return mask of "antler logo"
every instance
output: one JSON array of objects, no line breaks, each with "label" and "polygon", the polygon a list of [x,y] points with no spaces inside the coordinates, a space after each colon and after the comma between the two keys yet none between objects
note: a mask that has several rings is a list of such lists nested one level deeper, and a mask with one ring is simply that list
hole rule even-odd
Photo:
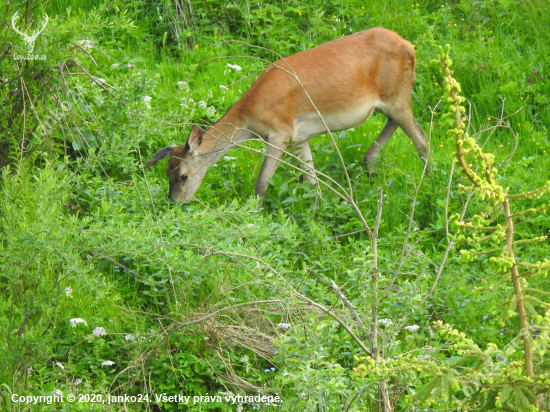
[{"label": "antler logo", "polygon": [[29,54],[33,52],[34,48],[34,44],[38,36],[45,28],[48,22],[49,18],[47,14],[45,15],[46,19],[43,26],[41,30],[38,31],[30,36],[25,33],[23,33],[16,28],[15,23],[15,22],[18,17],[18,12],[16,12],[12,17],[11,21],[13,29],[23,37],[23,39],[27,44],[28,52]]}]

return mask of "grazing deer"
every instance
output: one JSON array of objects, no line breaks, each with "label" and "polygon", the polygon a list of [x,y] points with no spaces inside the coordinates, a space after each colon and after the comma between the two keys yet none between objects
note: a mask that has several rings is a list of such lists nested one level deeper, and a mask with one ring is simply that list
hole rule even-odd
[{"label": "grazing deer", "polygon": [[[423,161],[428,163],[428,149],[423,131],[413,116],[411,106],[415,64],[415,52],[413,46],[394,32],[381,28],[375,28],[330,41],[309,50],[303,51],[269,65],[248,90],[220,120],[202,133],[195,124],[185,144],[168,146],[158,151],[144,167],[148,167],[170,155],[166,171],[170,184],[169,199],[185,201],[192,197],[200,185],[208,169],[231,149],[242,142],[259,136],[267,142],[266,154],[255,187],[255,194],[263,198],[269,185],[268,178],[272,177],[288,145],[292,144],[306,165],[304,179],[312,183],[316,182],[309,139],[326,132],[354,128],[361,124],[375,111],[384,113],[388,119],[384,128],[364,157],[364,168],[373,172],[375,157],[399,126],[409,136]],[[430,166],[426,163],[426,170],[430,173]]]}]

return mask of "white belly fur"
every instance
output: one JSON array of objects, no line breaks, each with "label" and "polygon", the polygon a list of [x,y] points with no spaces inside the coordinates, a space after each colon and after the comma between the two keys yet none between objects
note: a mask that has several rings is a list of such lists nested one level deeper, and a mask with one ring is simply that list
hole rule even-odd
[{"label": "white belly fur", "polygon": [[[353,128],[358,126],[365,122],[375,109],[381,108],[382,103],[377,101],[365,105],[356,109],[343,111],[343,113],[324,115],[323,118],[332,133],[333,132]],[[295,143],[299,143],[311,138],[327,132],[326,128],[317,113],[313,113],[297,117],[294,122],[295,128],[295,136],[291,139]]]}]

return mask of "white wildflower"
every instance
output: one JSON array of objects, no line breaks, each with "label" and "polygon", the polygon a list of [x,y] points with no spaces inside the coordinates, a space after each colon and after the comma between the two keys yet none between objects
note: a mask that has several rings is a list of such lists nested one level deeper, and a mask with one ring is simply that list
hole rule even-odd
[{"label": "white wildflower", "polygon": [[133,335],[129,334],[127,335],[125,335],[125,340],[129,342],[131,341],[135,341],[133,340],[135,339]]},{"label": "white wildflower", "polygon": [[68,297],[72,297],[72,295],[73,289],[69,286],[64,289],[64,291],[66,296]]},{"label": "white wildflower", "polygon": [[115,364],[115,362],[108,360],[110,361],[106,361],[102,362],[101,366],[111,366]]},{"label": "white wildflower", "polygon": [[177,84],[178,88],[186,90],[190,89],[189,88],[188,83],[184,81],[178,81]]},{"label": "white wildflower", "polygon": [[83,380],[79,378],[75,380],[73,384],[76,386],[80,384],[80,382],[81,384]]},{"label": "white wildflower", "polygon": [[88,326],[85,320],[84,320],[80,318],[74,318],[69,320],[71,328],[76,328],[77,325],[81,323],[86,324],[84,325]]},{"label": "white wildflower", "polygon": [[93,335],[97,337],[101,336],[105,336],[106,334],[106,330],[102,327],[97,327],[92,331]]},{"label": "white wildflower", "polygon": [[205,101],[201,100],[200,102],[199,100],[199,107],[204,108],[208,107],[207,106],[207,103]]},{"label": "white wildflower", "polygon": [[391,325],[393,323],[391,319],[383,318],[384,319],[379,319],[379,321],[378,322],[383,324],[387,326]]},{"label": "white wildflower", "polygon": [[106,80],[102,78],[96,78],[97,82],[102,83],[106,83]]},{"label": "white wildflower", "polygon": [[291,328],[291,324],[287,323],[280,323],[276,325],[278,327],[282,329],[289,330]]},{"label": "white wildflower", "polygon": [[414,332],[418,330],[420,327],[417,325],[408,325],[410,326],[405,326],[404,329],[410,332]]},{"label": "white wildflower", "polygon": [[246,366],[246,370],[247,374],[249,370],[249,366],[250,366],[248,362],[249,361],[249,357],[246,355],[245,354],[242,358],[243,364],[244,362]]},{"label": "white wildflower", "polygon": [[227,87],[223,85],[218,86],[220,87],[220,89],[224,90],[228,90],[228,87]]},{"label": "white wildflower", "polygon": [[189,98],[188,101],[190,103],[194,103],[194,100],[191,98]]},{"label": "white wildflower", "polygon": [[62,369],[65,369],[63,365],[59,362],[56,362],[56,366],[57,366]]},{"label": "white wildflower", "polygon": [[31,366],[27,369],[27,373],[30,374],[33,370],[32,366]]},{"label": "white wildflower", "polygon": [[93,43],[90,41],[86,39],[84,39],[77,42],[77,44],[81,47],[85,49],[89,49],[93,48]]},{"label": "white wildflower", "polygon": [[119,63],[115,63],[111,65],[112,70],[113,69],[119,67],[120,64]]},{"label": "white wildflower", "polygon": [[54,395],[60,396],[63,396],[63,394],[61,390],[57,389],[56,389],[53,391]]},{"label": "white wildflower", "polygon": [[150,103],[152,99],[150,96],[143,96],[142,100],[145,105],[147,109],[151,109],[151,105]]},{"label": "white wildflower", "polygon": [[208,117],[214,117],[215,115],[216,110],[215,107],[211,106],[209,108],[208,106],[206,113]]},{"label": "white wildflower", "polygon": [[127,66],[125,67],[129,68],[133,68],[135,66],[133,64],[129,63],[125,65]]},{"label": "white wildflower", "polygon": [[233,65],[229,63],[228,62],[227,66],[237,71],[241,71],[242,69],[243,68],[237,65]]},{"label": "white wildflower", "polygon": [[223,159],[226,161],[230,161],[235,160],[237,159],[234,157],[226,156],[225,155]]}]

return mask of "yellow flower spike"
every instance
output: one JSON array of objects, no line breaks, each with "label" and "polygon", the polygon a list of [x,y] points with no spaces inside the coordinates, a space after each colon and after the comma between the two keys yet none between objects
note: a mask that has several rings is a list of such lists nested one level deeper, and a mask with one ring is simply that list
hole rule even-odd
[{"label": "yellow flower spike", "polygon": [[403,158],[407,157],[405,156],[407,155],[403,155]]},{"label": "yellow flower spike", "polygon": [[195,48],[198,49],[199,47],[199,45],[196,45]]},{"label": "yellow flower spike", "polygon": [[359,146],[358,149],[359,152],[361,150],[361,146]]},{"label": "yellow flower spike", "polygon": [[300,11],[299,15],[301,16],[302,14]]},{"label": "yellow flower spike", "polygon": [[443,148],[443,144],[440,144],[440,148]]},{"label": "yellow flower spike", "polygon": [[520,97],[521,100],[523,100],[523,97]]},{"label": "yellow flower spike", "polygon": [[364,6],[361,8],[364,9]]},{"label": "yellow flower spike", "polygon": [[363,136],[366,136],[366,133],[363,133]]}]

